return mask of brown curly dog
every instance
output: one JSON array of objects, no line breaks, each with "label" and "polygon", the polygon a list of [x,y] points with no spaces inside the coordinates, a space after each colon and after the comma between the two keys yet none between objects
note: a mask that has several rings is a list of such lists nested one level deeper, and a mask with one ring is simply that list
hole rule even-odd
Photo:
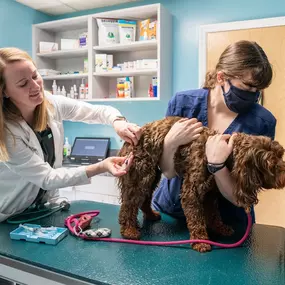
[{"label": "brown curly dog", "polygon": [[[121,229],[121,233],[124,238],[135,239],[140,239],[140,232],[137,219],[139,208],[143,213],[146,220],[160,220],[160,214],[150,208],[152,196],[161,178],[161,171],[157,167],[163,151],[163,142],[166,135],[174,123],[181,119],[180,117],[167,117],[167,118],[149,123],[142,127],[142,135],[137,145],[133,146],[128,143],[124,144],[119,153],[120,157],[127,155],[132,151],[134,155],[133,162],[128,173],[118,179],[118,184],[121,194],[121,206],[119,216],[119,221]],[[207,226],[214,230],[219,234],[230,235],[234,232],[229,226],[223,224],[218,210],[217,199],[219,193],[213,177],[207,170],[207,164],[205,152],[205,146],[208,137],[217,133],[205,127],[198,139],[185,146],[181,146],[177,151],[174,158],[175,172],[184,179],[181,191],[181,204],[186,217],[187,225],[192,239],[208,239]],[[238,133],[235,138],[231,162],[227,165],[236,184],[234,196],[238,206],[246,208],[250,207],[258,202],[257,195],[261,189],[279,189],[285,187],[285,163],[282,158],[284,153],[283,146],[267,137],[249,135]],[[211,245],[200,243],[192,244],[192,248],[200,252],[211,251]]]}]

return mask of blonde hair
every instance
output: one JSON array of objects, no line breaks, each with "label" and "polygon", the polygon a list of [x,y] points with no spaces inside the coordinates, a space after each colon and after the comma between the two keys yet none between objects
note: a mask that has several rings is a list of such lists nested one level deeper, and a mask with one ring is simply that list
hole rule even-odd
[{"label": "blonde hair", "polygon": [[[18,122],[22,120],[22,116],[19,110],[13,103],[13,102],[4,96],[5,88],[5,84],[4,71],[7,65],[14,62],[21,61],[30,61],[35,65],[32,59],[26,52],[21,50],[17,48],[0,48],[0,161],[8,161],[9,157],[5,141],[7,131],[6,126],[6,122]],[[34,119],[31,127],[36,131],[41,131],[46,129],[48,121],[48,108],[51,108],[51,105],[44,96],[44,99],[42,103],[36,107],[34,115]]]},{"label": "blonde hair", "polygon": [[245,71],[250,71],[252,78],[250,82],[243,82],[246,84],[255,87],[259,90],[265,89],[267,87],[271,84],[272,76],[272,68],[265,53],[261,47],[255,42],[242,40],[234,43],[228,46],[221,55],[215,69],[210,71],[206,73],[205,82],[203,88],[207,88],[212,89],[216,86],[217,80],[217,72],[222,71],[227,78],[240,78],[242,81]]}]

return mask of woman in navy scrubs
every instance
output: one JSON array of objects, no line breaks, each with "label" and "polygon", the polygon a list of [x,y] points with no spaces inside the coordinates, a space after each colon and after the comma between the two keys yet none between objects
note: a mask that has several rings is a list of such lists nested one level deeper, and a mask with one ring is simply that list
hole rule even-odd
[{"label": "woman in navy scrubs", "polygon": [[[236,206],[233,194],[233,182],[228,170],[224,163],[232,150],[232,139],[228,140],[233,132],[243,132],[249,134],[268,136],[273,139],[275,135],[276,119],[270,112],[258,103],[261,91],[270,85],[272,78],[272,68],[264,51],[257,43],[248,41],[239,41],[227,47],[220,57],[215,69],[207,73],[205,83],[202,89],[191,90],[179,92],[170,100],[167,111],[165,116],[180,116],[185,118],[176,123],[165,138],[163,155],[160,163],[160,167],[166,178],[163,178],[153,198],[152,205],[157,210],[178,217],[184,217],[180,200],[181,178],[176,175],[173,162],[173,155],[178,147],[196,139],[204,126],[217,130],[220,134],[208,139],[206,146],[206,154],[208,163],[218,165],[212,169],[218,187],[222,195],[219,202],[221,214],[224,222],[229,223],[236,221],[240,224],[246,225],[246,216],[243,209]],[[254,221],[254,212],[252,208],[252,215]]]}]

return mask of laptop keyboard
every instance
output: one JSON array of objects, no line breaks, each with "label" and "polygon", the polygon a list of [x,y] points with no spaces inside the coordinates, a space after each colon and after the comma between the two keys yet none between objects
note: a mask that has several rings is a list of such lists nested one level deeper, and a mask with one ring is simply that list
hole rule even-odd
[{"label": "laptop keyboard", "polygon": [[95,163],[97,162],[90,163],[92,162],[77,162],[69,158],[70,157],[65,157],[63,160],[62,164],[63,166],[74,167],[82,166],[86,165],[90,165],[94,163]]}]

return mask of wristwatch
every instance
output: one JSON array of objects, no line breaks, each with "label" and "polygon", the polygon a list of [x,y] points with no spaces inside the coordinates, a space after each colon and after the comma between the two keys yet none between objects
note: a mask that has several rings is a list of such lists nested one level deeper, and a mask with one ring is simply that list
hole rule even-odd
[{"label": "wristwatch", "polygon": [[225,167],[225,163],[213,164],[215,163],[207,163],[207,167],[208,171],[212,174],[214,174],[218,171],[224,168]]},{"label": "wristwatch", "polygon": [[120,120],[128,122],[127,121],[127,119],[123,116],[116,116],[116,117],[113,121],[113,123],[116,121]]}]

